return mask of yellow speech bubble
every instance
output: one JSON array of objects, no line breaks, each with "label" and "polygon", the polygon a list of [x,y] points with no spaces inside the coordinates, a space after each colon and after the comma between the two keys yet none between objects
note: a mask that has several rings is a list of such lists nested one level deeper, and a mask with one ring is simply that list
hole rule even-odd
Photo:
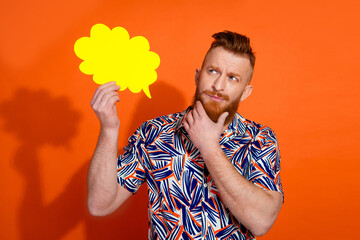
[{"label": "yellow speech bubble", "polygon": [[156,53],[149,51],[150,48],[149,43],[145,37],[137,36],[130,39],[127,30],[121,27],[115,27],[112,30],[103,24],[96,24],[91,28],[90,37],[82,37],[75,42],[74,49],[76,55],[84,61],[79,66],[80,71],[89,75],[93,75],[94,83],[103,84],[110,81],[114,81],[120,86],[122,91],[128,88],[132,93],[139,93],[142,89],[146,95],[151,98],[149,86],[156,81],[157,77],[156,70],[160,63],[160,58]]}]

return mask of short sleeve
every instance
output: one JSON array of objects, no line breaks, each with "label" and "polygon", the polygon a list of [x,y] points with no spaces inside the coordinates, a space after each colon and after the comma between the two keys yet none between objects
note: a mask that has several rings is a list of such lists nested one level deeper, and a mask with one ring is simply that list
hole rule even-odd
[{"label": "short sleeve", "polygon": [[144,143],[142,139],[141,128],[140,126],[135,132],[128,140],[128,145],[124,148],[125,152],[121,155],[119,155],[117,163],[117,179],[119,184],[120,184],[129,191],[135,194],[145,180],[145,176],[146,176],[143,165],[142,157],[144,153]]},{"label": "short sleeve", "polygon": [[267,127],[261,127],[253,142],[251,144],[251,161],[249,174],[247,179],[264,190],[278,191],[284,196],[280,175],[281,168],[280,167],[280,154],[277,140],[275,135],[271,129]]}]

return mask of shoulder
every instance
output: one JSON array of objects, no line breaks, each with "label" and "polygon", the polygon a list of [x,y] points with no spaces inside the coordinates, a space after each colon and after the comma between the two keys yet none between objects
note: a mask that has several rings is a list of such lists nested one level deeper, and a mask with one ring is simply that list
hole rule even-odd
[{"label": "shoulder", "polygon": [[271,162],[279,160],[279,150],[277,138],[274,131],[268,126],[260,124],[250,120],[244,119],[244,123],[246,127],[245,137],[249,139],[249,149],[251,153],[253,160],[257,161],[268,160]]},{"label": "shoulder", "polygon": [[278,142],[275,134],[273,130],[269,127],[265,125],[260,124],[253,121],[246,120],[246,133],[251,138],[250,147],[250,151],[253,159],[257,164],[264,165],[264,169],[266,164],[267,165],[271,163],[271,167],[278,168],[280,165],[280,159]]}]

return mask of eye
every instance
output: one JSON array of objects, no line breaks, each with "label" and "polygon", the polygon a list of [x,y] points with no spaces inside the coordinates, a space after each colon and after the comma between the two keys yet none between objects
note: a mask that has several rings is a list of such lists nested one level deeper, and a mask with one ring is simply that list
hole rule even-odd
[{"label": "eye", "polygon": [[238,81],[238,79],[237,78],[233,76],[229,76],[229,79],[233,81]]},{"label": "eye", "polygon": [[211,74],[216,74],[218,72],[216,70],[212,69],[210,69],[209,72]]}]

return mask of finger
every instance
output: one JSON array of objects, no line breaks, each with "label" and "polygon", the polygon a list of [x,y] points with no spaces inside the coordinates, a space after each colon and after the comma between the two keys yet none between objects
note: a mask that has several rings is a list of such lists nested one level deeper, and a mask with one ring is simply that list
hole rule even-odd
[{"label": "finger", "polygon": [[[104,84],[97,89],[91,102],[91,105],[95,105],[97,103],[95,102],[100,102],[104,95],[111,91],[115,92],[119,90],[120,90],[120,86],[113,84]],[[114,83],[116,82],[111,82]]]},{"label": "finger", "polygon": [[114,107],[116,111],[116,103],[115,105],[116,102],[120,102],[120,99],[118,95],[117,95],[115,96],[114,96],[108,99],[107,103],[104,106],[105,110],[106,109],[105,111],[109,111],[107,110],[114,109]]},{"label": "finger", "polygon": [[[120,86],[115,84],[107,84],[105,85],[105,84],[103,85],[97,89],[97,95],[100,96],[103,94],[104,94],[110,91],[118,91],[120,88]],[[112,83],[114,83],[113,81]]]},{"label": "finger", "polygon": [[109,98],[105,106],[108,105],[113,106],[116,102],[120,102],[120,98],[118,94],[115,95]]},{"label": "finger", "polygon": [[197,114],[200,116],[205,116],[205,115],[207,116],[206,112],[201,102],[199,101],[196,102],[196,106]]},{"label": "finger", "polygon": [[113,85],[116,85],[116,82],[115,81],[111,81],[109,82],[108,82],[99,86],[98,89],[103,89]]},{"label": "finger", "polygon": [[192,126],[193,120],[194,122],[193,114],[193,110],[191,110],[191,112],[190,110],[186,116],[186,120],[190,127],[191,124]]},{"label": "finger", "polygon": [[189,128],[190,128],[188,123],[185,121],[184,120],[183,125],[184,127],[187,132],[188,132]]},{"label": "finger", "polygon": [[197,101],[194,106],[192,112],[193,110],[193,115],[194,119],[201,117],[200,116],[198,109],[199,107],[199,102],[201,106],[201,103],[198,101]]},{"label": "finger", "polygon": [[120,86],[116,85],[116,82],[112,81],[107,83],[106,83],[102,85],[97,88],[91,101],[91,105],[93,105],[97,99],[98,99],[99,95],[103,94],[108,91],[118,91],[120,88]]},{"label": "finger", "polygon": [[99,93],[102,89],[107,87],[108,86],[115,84],[115,82],[113,81],[109,82],[108,82],[99,86],[96,90],[94,94],[94,97],[92,98],[96,98]]},{"label": "finger", "polygon": [[95,111],[98,111],[105,106],[109,98],[110,98],[116,94],[119,94],[116,92],[106,92],[108,93],[103,93],[99,94],[97,98],[93,104],[92,107]]},{"label": "finger", "polygon": [[229,114],[228,112],[225,112],[221,114],[217,121],[217,124],[220,124],[222,127],[224,125],[226,118]]},{"label": "finger", "polygon": [[109,91],[111,92],[107,92],[104,94],[103,95],[99,103],[99,107],[102,108],[100,107],[105,107],[108,103],[110,98],[111,99],[113,97],[119,97],[117,92]]}]

